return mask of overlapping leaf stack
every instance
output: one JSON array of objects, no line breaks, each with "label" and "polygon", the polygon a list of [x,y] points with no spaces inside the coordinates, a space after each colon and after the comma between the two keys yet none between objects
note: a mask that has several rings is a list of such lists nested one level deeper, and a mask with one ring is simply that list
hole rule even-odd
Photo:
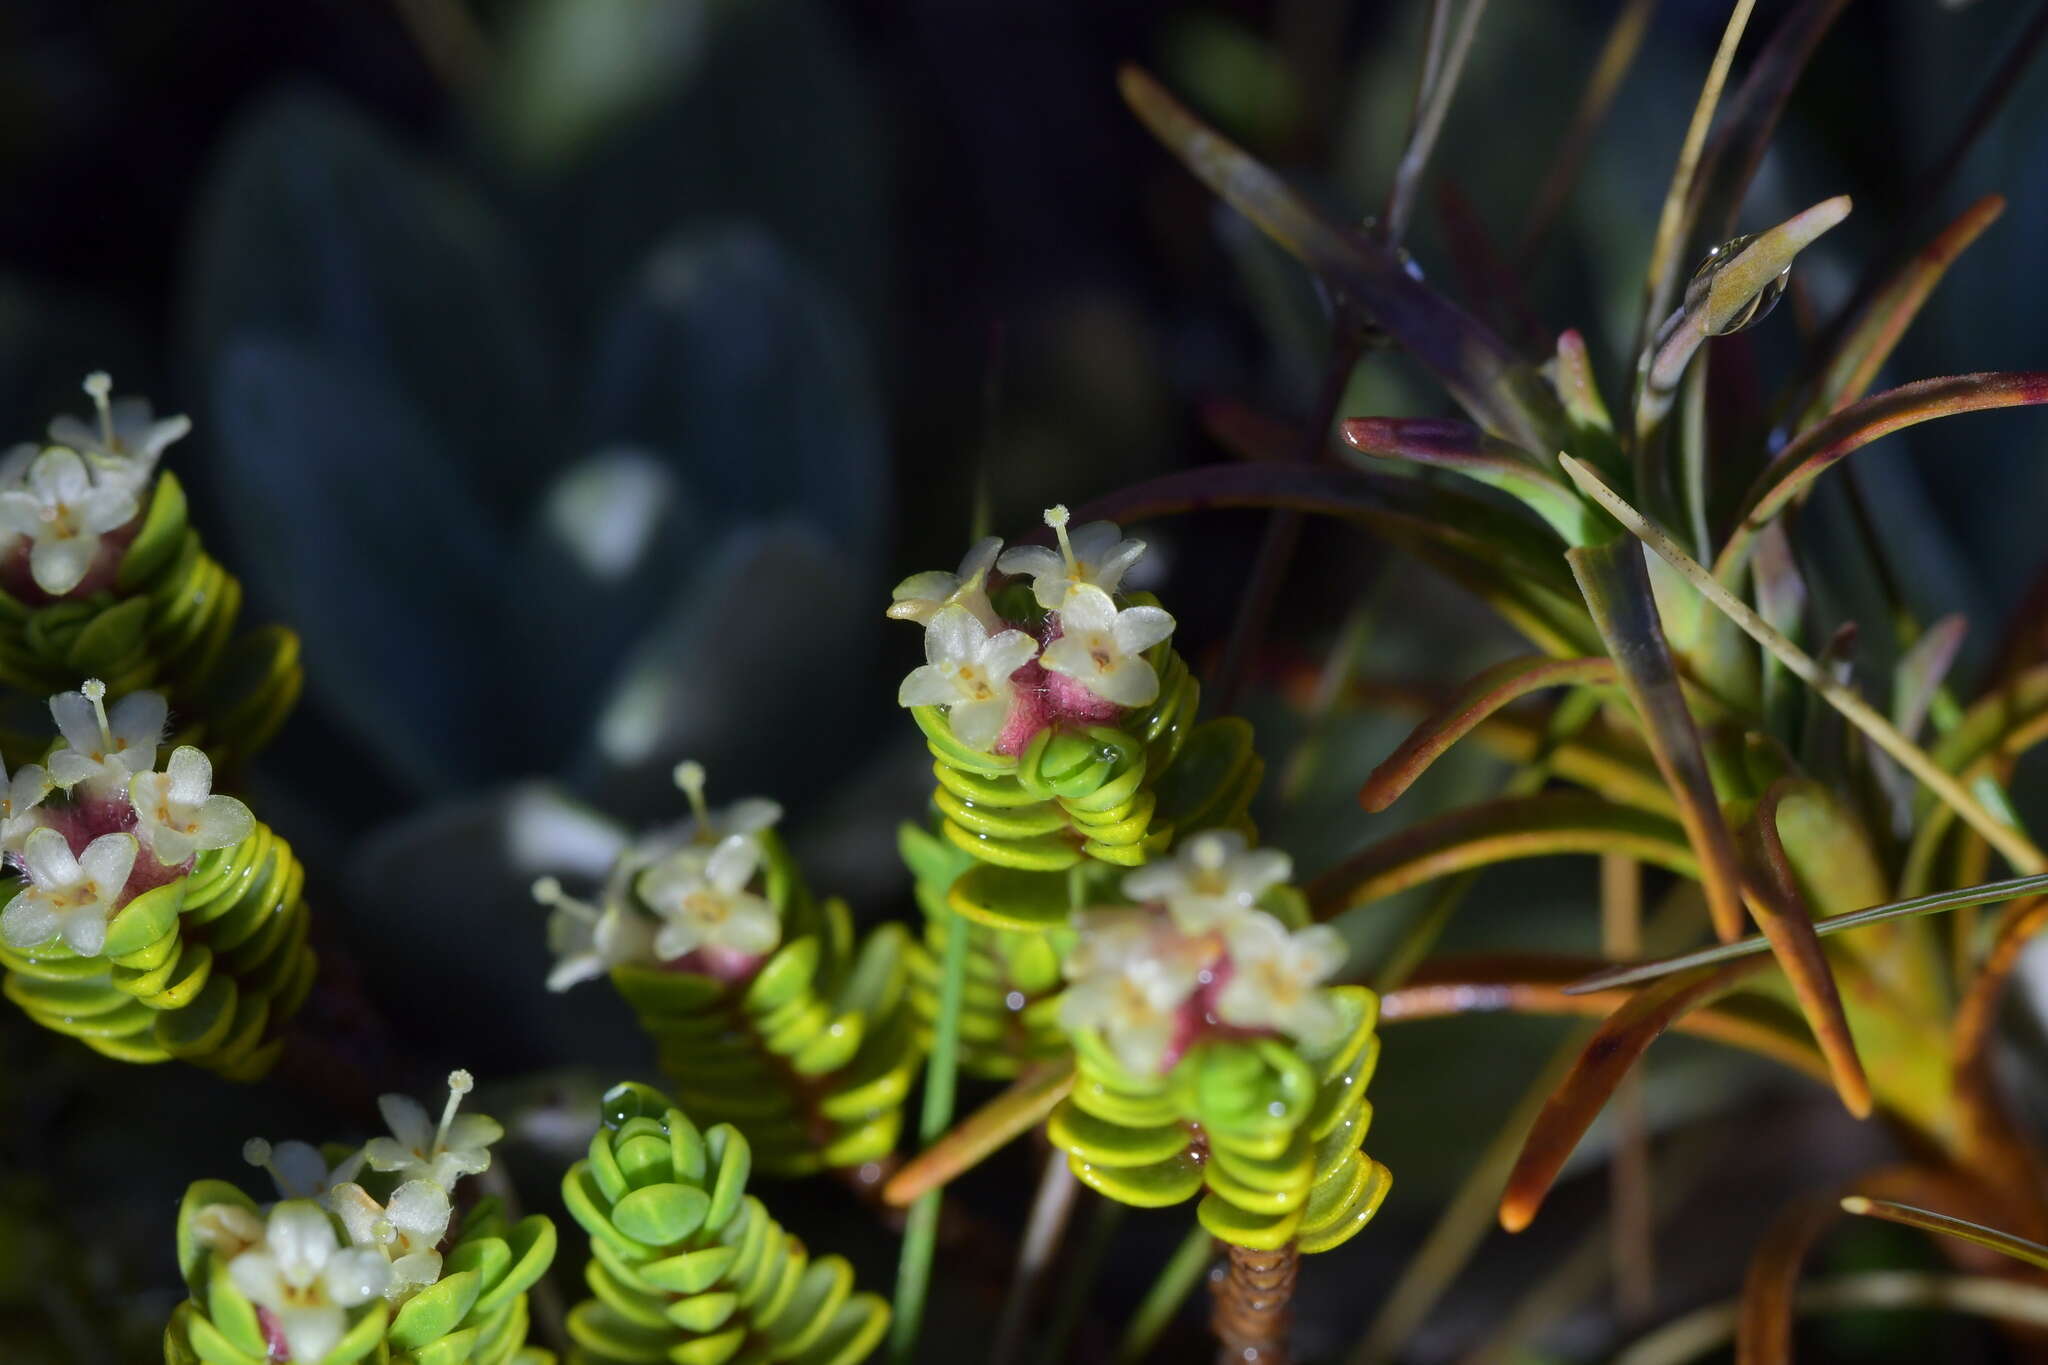
[{"label": "overlapping leaf stack", "polygon": [[564,1179],[563,1196],[571,1213],[589,1234],[592,1254],[585,1277],[594,1296],[573,1309],[567,1322],[581,1361],[593,1365],[722,1365],[729,1361],[791,1362],[795,1365],[851,1365],[866,1358],[888,1327],[889,1309],[876,1295],[853,1292],[851,1268],[838,1255],[813,1259],[746,1189],[752,1159],[747,1137],[727,1123],[701,1130],[661,1095],[643,1086],[625,1084],[606,1094],[603,1126]]},{"label": "overlapping leaf stack", "polygon": [[[264,746],[289,714],[303,686],[298,636],[287,628],[270,624],[236,634],[242,599],[241,584],[207,553],[188,519],[185,493],[173,474],[160,471],[148,492],[133,537],[120,552],[116,575],[109,586],[38,603],[0,588],[0,683],[36,701],[89,675],[104,679],[112,699],[149,688],[169,696],[184,740],[205,745],[223,762],[243,758]],[[0,738],[10,762],[26,762],[40,753],[41,737],[28,726],[11,726]]]},{"label": "overlapping leaf stack", "polygon": [[[439,1279],[392,1310],[381,1296],[351,1311],[347,1332],[319,1365],[553,1365],[552,1353],[527,1345],[529,1314],[527,1292],[551,1264],[557,1241],[552,1223],[540,1214],[509,1223],[498,1200],[487,1196],[471,1206],[450,1238]],[[210,1179],[192,1184],[181,1206],[177,1232],[179,1263],[190,1297],[175,1308],[164,1334],[164,1365],[266,1365],[276,1357],[260,1310],[237,1289],[224,1260],[206,1246],[195,1225],[204,1210],[224,1205],[257,1215],[258,1205],[233,1184]]]},{"label": "overlapping leaf stack", "polygon": [[[655,1040],[681,1102],[709,1122],[731,1123],[744,1131],[762,1168],[787,1177],[881,1161],[893,1151],[901,1130],[903,1102],[922,1054],[918,1021],[911,1004],[911,939],[902,925],[881,925],[857,945],[848,908],[838,898],[816,901],[787,849],[772,831],[761,831],[762,878],[781,925],[781,942],[752,976],[740,983],[669,966],[630,962],[612,967],[611,978]],[[631,898],[644,860],[629,857],[613,875],[609,897]]]},{"label": "overlapping leaf stack", "polygon": [[241,1082],[259,1079],[275,1063],[283,1045],[282,1030],[301,1007],[317,973],[317,960],[307,941],[311,917],[302,897],[303,869],[284,840],[260,822],[234,847],[201,852],[190,874],[136,896],[110,922],[102,953],[83,958],[58,941],[31,950],[0,946],[5,995],[39,1023],[120,1061],[151,1063],[181,1058]]},{"label": "overlapping leaf stack", "polygon": [[[1204,1194],[1197,1211],[1203,1225],[1224,1242],[1256,1250],[1324,1251],[1352,1237],[1372,1219],[1392,1182],[1388,1170],[1361,1150],[1373,1112],[1365,1094],[1378,1060],[1377,996],[1360,986],[1321,987],[1343,1022],[1328,1041],[1314,1047],[1277,1035],[1221,1030],[1196,1039],[1162,1074],[1148,1074],[1127,1064],[1093,1027],[1076,1028],[1072,1035],[1077,1074],[1072,1090],[1052,1115],[1046,1131],[1082,1181],[1118,1202],[1143,1207],[1162,1207]],[[1281,888],[1264,899],[1281,923],[1297,927],[1307,919],[1299,894]]]},{"label": "overlapping leaf stack", "polygon": [[968,920],[953,911],[946,897],[957,878],[975,863],[970,855],[927,831],[906,823],[899,831],[899,851],[914,880],[914,894],[925,917],[924,950],[913,955],[913,1003],[927,1030],[938,1012],[941,970],[949,933],[963,932],[970,936],[958,1027],[960,1067],[973,1076],[1013,1079],[1027,1064],[1064,1057],[1069,1047],[1057,1016],[1061,956],[1072,936],[1063,932],[1006,929]]}]

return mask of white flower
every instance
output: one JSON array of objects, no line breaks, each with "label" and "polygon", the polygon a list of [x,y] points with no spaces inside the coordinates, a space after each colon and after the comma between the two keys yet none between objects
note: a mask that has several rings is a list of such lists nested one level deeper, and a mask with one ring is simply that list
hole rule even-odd
[{"label": "white flower", "polygon": [[323,1360],[347,1331],[347,1310],[382,1295],[391,1275],[389,1263],[375,1251],[356,1248],[342,1249],[328,1216],[314,1203],[293,1200],[277,1204],[269,1216],[262,1245],[243,1251],[228,1263],[229,1276],[238,1292],[273,1316],[289,1350],[288,1360],[308,1365]]},{"label": "white flower", "polygon": [[1234,831],[1207,831],[1186,841],[1171,860],[1152,863],[1125,876],[1121,886],[1134,901],[1164,903],[1182,930],[1195,935],[1228,928],[1237,917],[1256,908],[1260,896],[1273,886],[1288,881],[1292,862],[1284,852],[1269,849],[1251,850],[1244,836]]},{"label": "white flower", "polygon": [[390,1262],[390,1278],[383,1292],[394,1303],[439,1281],[443,1258],[437,1249],[452,1217],[448,1190],[429,1180],[413,1179],[399,1185],[385,1204],[380,1204],[356,1183],[339,1184],[331,1192],[331,1201],[354,1246],[370,1248]]},{"label": "white flower", "polygon": [[197,851],[229,848],[240,842],[254,827],[254,818],[246,804],[233,797],[211,794],[212,766],[206,755],[195,747],[181,746],[174,750],[163,773],[145,772],[136,774],[129,783],[130,799],[137,816],[136,833],[160,863],[171,867],[188,861]]},{"label": "white flower", "polygon": [[1068,1031],[1098,1030],[1123,1066],[1141,1076],[1161,1074],[1179,1033],[1183,1008],[1199,984],[1199,960],[1173,948],[1170,932],[1163,941],[1156,924],[1143,926],[1125,918],[1092,930],[1085,916],[1081,922],[1082,944],[1065,965],[1073,982],[1060,997],[1060,1021]]},{"label": "white flower", "polygon": [[322,1153],[311,1144],[293,1140],[273,1145],[261,1138],[252,1138],[244,1144],[243,1157],[247,1163],[265,1171],[271,1176],[281,1198],[325,1200],[330,1191],[339,1184],[353,1180],[365,1161],[364,1153],[358,1150],[330,1169]]},{"label": "white flower", "polygon": [[1008,629],[991,636],[984,624],[965,608],[957,605],[940,610],[927,626],[925,640],[927,663],[911,672],[901,685],[898,699],[901,706],[944,705],[954,735],[972,748],[987,750],[1001,734],[1014,697],[1010,677],[1037,654],[1037,642],[1022,630]]},{"label": "white flower", "polygon": [[49,756],[49,772],[56,786],[69,790],[84,781],[95,796],[127,791],[132,776],[153,771],[168,711],[163,695],[149,691],[132,693],[115,704],[110,715],[104,704],[106,688],[98,679],[87,679],[79,691],[51,697],[50,710],[68,747],[59,748]]},{"label": "white flower", "polygon": [[707,853],[699,848],[685,848],[644,870],[635,882],[638,895],[663,921],[653,946],[661,959],[676,959],[700,948],[720,949],[750,956],[766,955],[780,941],[781,925],[773,904],[747,890],[759,864],[760,847],[752,837],[732,834]]},{"label": "white flower", "polygon": [[1168,638],[1174,629],[1174,619],[1160,607],[1140,606],[1119,610],[1108,593],[1094,586],[1077,586],[1070,591],[1058,613],[1062,634],[1044,649],[1040,662],[1049,671],[1065,675],[1104,700],[1124,707],[1146,706],[1158,696],[1158,678],[1151,664],[1141,656],[1144,650]]},{"label": "white flower", "polygon": [[547,924],[548,945],[557,960],[547,979],[548,990],[559,992],[607,972],[615,965],[654,962],[654,927],[617,898],[608,898],[603,910],[567,894],[554,877],[542,877],[533,884],[534,899],[552,909]]},{"label": "white flower", "polygon": [[1344,1028],[1343,1016],[1329,994],[1318,987],[1344,964],[1348,952],[1341,934],[1329,925],[1315,925],[1290,934],[1277,919],[1260,911],[1239,917],[1230,927],[1228,938],[1232,972],[1216,997],[1215,1012],[1220,1021],[1242,1028],[1276,1030],[1310,1047],[1323,1047],[1335,1041]]},{"label": "white flower", "polygon": [[0,916],[0,937],[16,948],[34,948],[60,935],[72,951],[83,957],[97,956],[104,944],[108,924],[137,856],[136,839],[125,832],[98,836],[76,857],[64,835],[48,827],[30,831],[21,854],[29,879]]},{"label": "white flower", "polygon": [[456,1115],[462,1098],[473,1088],[474,1080],[466,1070],[456,1070],[448,1076],[449,1095],[437,1128],[430,1120],[425,1108],[407,1096],[383,1094],[377,1104],[393,1136],[373,1138],[365,1145],[364,1154],[373,1170],[402,1173],[402,1179],[425,1179],[451,1189],[461,1175],[484,1172],[490,1165],[489,1145],[504,1136],[498,1122],[482,1114]]},{"label": "white flower", "polygon": [[0,491],[0,530],[31,538],[30,570],[37,587],[56,597],[80,585],[98,554],[102,535],[131,521],[140,509],[133,489],[124,483],[93,479],[79,453],[66,447],[50,447],[41,452],[27,469],[22,485]]},{"label": "white flower", "polygon": [[958,574],[932,570],[905,579],[893,589],[893,601],[886,614],[893,619],[908,620],[928,625],[943,608],[956,605],[966,608],[991,634],[1004,628],[986,593],[986,579],[1002,548],[1001,538],[987,537],[976,542],[961,563]]},{"label": "white flower", "polygon": [[1044,513],[1046,524],[1054,529],[1060,549],[1037,546],[1016,546],[1002,554],[997,566],[1004,573],[1031,575],[1035,600],[1047,610],[1059,610],[1074,587],[1092,586],[1113,594],[1132,565],[1142,556],[1147,546],[1142,540],[1122,538],[1118,526],[1106,521],[1091,523],[1067,532],[1069,513],[1065,506],[1055,506]]},{"label": "white flower", "polygon": [[69,415],[58,416],[49,424],[48,435],[54,443],[79,451],[111,482],[124,482],[136,490],[146,483],[165,448],[190,433],[190,418],[180,415],[156,421],[149,400],[137,397],[110,399],[112,380],[104,371],[87,376],[82,386],[95,403],[97,426]]},{"label": "white flower", "polygon": [[266,1233],[263,1221],[248,1209],[232,1204],[213,1204],[201,1208],[193,1219],[193,1235],[200,1245],[214,1252],[225,1260],[232,1260],[243,1252],[264,1242]]},{"label": "white flower", "polygon": [[753,797],[743,798],[717,812],[709,809],[706,798],[706,772],[702,764],[694,761],[685,761],[677,764],[673,774],[676,785],[688,796],[694,819],[687,829],[690,839],[701,844],[714,844],[730,836],[750,836],[772,827],[780,820],[783,810],[779,803],[767,798]]},{"label": "white flower", "polygon": [[19,853],[28,834],[41,824],[37,809],[55,785],[42,765],[26,765],[8,778],[4,763],[0,761],[0,853]]}]

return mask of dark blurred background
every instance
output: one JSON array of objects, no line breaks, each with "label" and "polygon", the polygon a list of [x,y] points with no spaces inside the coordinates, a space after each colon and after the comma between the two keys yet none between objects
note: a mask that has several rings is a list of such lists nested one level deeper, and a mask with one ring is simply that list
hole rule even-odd
[{"label": "dark blurred background", "polygon": [[[896,578],[958,559],[981,480],[999,533],[1160,472],[1232,458],[1203,424],[1220,403],[1299,422],[1313,401],[1328,324],[1314,286],[1150,142],[1116,96],[1117,65],[1136,60],[1335,210],[1377,213],[1408,129],[1425,4],[1321,1],[300,0],[296,3],[12,0],[0,7],[0,438],[32,440],[98,367],[196,425],[170,456],[212,549],[246,584],[249,620],[283,620],[304,634],[310,685],[300,712],[251,778],[251,801],[307,858],[330,972],[349,998],[312,1017],[368,1075],[424,1091],[452,1064],[476,1069],[502,1115],[529,1114],[510,1164],[544,1203],[567,1121],[604,1081],[647,1068],[644,1044],[608,991],[546,996],[541,918],[524,889],[539,871],[589,875],[606,831],[673,817],[675,760],[706,760],[716,801],[759,792],[782,799],[814,879],[877,917],[909,913],[892,828],[920,811],[929,777],[892,692],[917,643],[879,611]],[[2032,72],[1935,196],[1928,177],[2032,5],[1859,0],[1823,44],[1743,210],[1748,230],[1845,191],[1856,213],[1801,263],[1794,304],[1740,347],[1768,388],[1804,316],[1826,317],[1872,258],[1995,188],[2012,202],[1946,279],[1888,377],[2042,366],[2048,274],[2048,71]],[[251,1096],[198,1077],[88,1062],[8,1022],[1,1088],[21,1224],[0,1254],[0,1302],[47,1250],[127,1307],[100,1359],[145,1359],[171,1283],[169,1209],[187,1179],[235,1175],[243,1136],[339,1136],[365,1128],[361,1102],[301,1073]],[[1397,816],[1363,816],[1350,793],[1400,732],[1402,716],[1344,713],[1303,738],[1286,699],[1347,626],[1369,630],[1368,677],[1456,677],[1510,648],[1478,610],[1350,529],[1313,526],[1272,620],[1248,700],[1271,761],[1267,833],[1311,871],[1401,821],[1488,788],[1483,760],[1445,766]],[[1724,1296],[1781,1199],[1883,1150],[1802,1085],[1683,1041],[1659,1047],[1649,1102],[1675,1150],[1659,1316]],[[1495,1017],[1389,1031],[1372,1148],[1398,1176],[1381,1223],[1306,1274],[1304,1357],[1340,1359],[1558,1039],[1558,1027]],[[1543,333],[1582,328],[1614,399],[1657,209],[1727,5],[1666,0],[1546,249],[1520,281]],[[1926,426],[1861,456],[1879,523],[1927,611],[1970,612],[1969,668],[1989,662],[2001,622],[2042,569],[2043,431],[2024,411]],[[1444,245],[1447,193],[1504,251],[1516,244],[1616,5],[1502,0],[1486,16],[1409,237],[1420,270],[1486,312]],[[1401,1358],[1597,1359],[1624,1342],[1597,1265],[1531,1309],[1597,1225],[1599,1178],[1572,1183],[1530,1235],[1490,1240]],[[1257,516],[1214,514],[1149,528],[1148,580],[1179,618],[1182,651],[1214,663],[1261,529]],[[1452,942],[1584,950],[1595,942],[1587,868],[1571,865],[1488,880]],[[1133,1215],[1099,1236],[1115,1252],[1081,1315],[1072,1358],[1100,1358],[1185,1220]],[[1849,1318],[1815,1339],[1817,1357],[1966,1360],[2000,1348],[1967,1325]],[[1354,375],[1345,413],[1434,413],[1443,400],[1400,360],[1375,356]],[[962,1271],[936,1304],[927,1360],[972,1359],[993,1290]],[[819,1195],[816,1242],[854,1252],[869,1283],[887,1288],[894,1252]],[[969,1181],[968,1199],[992,1220],[1014,1219],[1034,1173],[1024,1153]],[[1344,925],[1368,963],[1400,908],[1370,906]],[[1874,1230],[1840,1254],[1895,1265],[1924,1253]],[[1764,0],[1743,60],[1793,7]],[[1201,1349],[1192,1313],[1160,1358]]]}]

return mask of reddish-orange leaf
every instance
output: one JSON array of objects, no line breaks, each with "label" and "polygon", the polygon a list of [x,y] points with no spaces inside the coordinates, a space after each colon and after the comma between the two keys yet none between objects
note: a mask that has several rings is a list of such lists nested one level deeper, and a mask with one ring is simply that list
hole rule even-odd
[{"label": "reddish-orange leaf", "polygon": [[1369,811],[1382,811],[1395,800],[1444,752],[1499,710],[1529,693],[1549,687],[1611,684],[1617,679],[1612,661],[1603,657],[1557,660],[1537,656],[1508,660],[1476,676],[1432,715],[1419,724],[1406,740],[1373,771],[1360,793],[1360,802]]}]

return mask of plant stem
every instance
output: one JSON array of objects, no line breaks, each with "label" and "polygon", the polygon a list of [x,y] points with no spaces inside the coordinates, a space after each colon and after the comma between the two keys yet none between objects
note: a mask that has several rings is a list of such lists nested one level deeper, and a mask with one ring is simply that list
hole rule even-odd
[{"label": "plant stem", "polygon": [[989,1365],[1007,1365],[1016,1358],[1023,1341],[1028,1317],[1053,1260],[1074,1207],[1079,1186],[1064,1151],[1056,1149],[1049,1154],[1034,1200],[989,1360]]},{"label": "plant stem", "polygon": [[1171,1256],[1134,1314],[1117,1353],[1119,1365],[1135,1365],[1147,1355],[1197,1284],[1206,1276],[1216,1255],[1216,1241],[1198,1221]]},{"label": "plant stem", "polygon": [[[959,1020],[963,1000],[969,935],[964,921],[956,922],[947,937],[937,1015],[927,1071],[919,1131],[921,1145],[928,1146],[944,1134],[952,1118],[956,1093]],[[890,1359],[900,1365],[913,1360],[928,1294],[942,1194],[935,1189],[921,1197],[912,1208],[905,1229],[891,1331]]]},{"label": "plant stem", "polygon": [[1227,1265],[1211,1275],[1213,1306],[1211,1323],[1219,1344],[1217,1365],[1291,1365],[1288,1343],[1292,1322],[1292,1297],[1299,1266],[1299,1252],[1291,1242],[1277,1250],[1261,1251],[1226,1243]]}]

